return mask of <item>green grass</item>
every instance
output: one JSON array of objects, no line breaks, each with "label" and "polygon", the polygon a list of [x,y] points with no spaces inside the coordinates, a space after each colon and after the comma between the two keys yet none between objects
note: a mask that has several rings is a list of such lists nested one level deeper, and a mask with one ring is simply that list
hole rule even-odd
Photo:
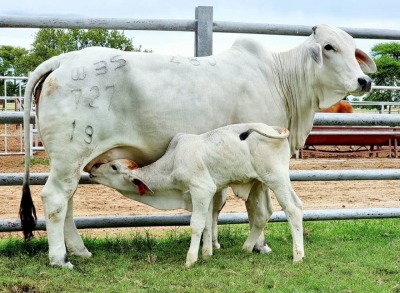
[{"label": "green grass", "polygon": [[248,232],[247,225],[224,226],[220,227],[220,239],[225,248],[215,251],[211,259],[201,260],[191,268],[185,268],[184,263],[190,239],[188,232],[177,232],[173,230],[162,238],[152,236],[150,232],[115,238],[84,238],[85,243],[94,256],[90,259],[70,257],[75,266],[74,270],[51,268],[48,264],[46,239],[36,239],[27,243],[14,239],[0,240],[0,292],[364,292],[400,292],[400,219],[384,219],[380,220],[365,220],[318,222],[304,222],[306,260],[301,264],[292,264],[292,242],[287,223],[275,223],[269,225],[266,234],[274,253],[267,255],[251,254],[240,251]]},{"label": "green grass", "polygon": [[[47,158],[31,158],[30,162],[30,166],[37,165],[44,165],[48,166],[50,163],[49,159]],[[25,165],[25,160],[22,160],[21,163],[21,165]]]}]

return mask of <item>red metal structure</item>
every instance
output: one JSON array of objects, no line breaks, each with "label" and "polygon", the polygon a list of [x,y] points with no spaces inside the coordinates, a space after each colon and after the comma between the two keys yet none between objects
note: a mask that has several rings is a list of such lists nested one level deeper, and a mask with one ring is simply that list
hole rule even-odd
[{"label": "red metal structure", "polygon": [[358,148],[354,150],[354,148],[347,151],[341,151],[343,153],[368,152],[371,157],[373,153],[389,152],[389,157],[398,157],[397,151],[398,141],[400,134],[400,128],[395,127],[377,126],[362,127],[358,126],[314,126],[307,139],[304,148],[300,152],[300,157],[303,157],[304,152],[320,152],[338,153],[339,151],[331,150],[333,151],[317,149],[316,146],[358,146]]}]

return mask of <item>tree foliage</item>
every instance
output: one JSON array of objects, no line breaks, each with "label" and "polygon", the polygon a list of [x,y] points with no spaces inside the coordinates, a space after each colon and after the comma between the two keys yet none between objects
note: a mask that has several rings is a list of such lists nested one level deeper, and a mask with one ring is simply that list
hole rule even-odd
[{"label": "tree foliage", "polygon": [[[381,43],[376,45],[371,49],[373,58],[377,66],[377,72],[370,75],[376,85],[385,86],[400,86],[400,42],[390,42],[388,43]],[[400,90],[393,91],[389,90],[374,90],[370,95],[365,98],[365,100],[371,101],[375,101],[400,102]]]},{"label": "tree foliage", "polygon": [[132,40],[126,37],[123,32],[114,30],[98,29],[61,29],[46,28],[39,30],[32,45],[33,48],[32,53],[34,58],[38,64],[50,58],[50,57],[71,51],[78,50],[88,47],[95,46],[107,47],[119,49],[125,51],[141,51],[141,47],[137,48],[133,46]]},{"label": "tree foliage", "polygon": [[[0,46],[0,76],[26,76],[27,74],[26,67],[31,68],[30,63],[29,52],[27,49],[19,47],[15,47],[7,45],[2,45],[4,46]],[[6,80],[6,92],[5,89],[5,83],[0,81],[0,96],[6,95],[8,96],[19,95],[19,84],[24,85],[24,83],[19,80]]]}]

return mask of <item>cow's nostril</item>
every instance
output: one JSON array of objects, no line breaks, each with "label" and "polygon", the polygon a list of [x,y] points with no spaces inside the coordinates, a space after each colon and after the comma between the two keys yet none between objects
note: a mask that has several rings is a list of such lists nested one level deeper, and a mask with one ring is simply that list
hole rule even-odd
[{"label": "cow's nostril", "polygon": [[367,83],[367,81],[363,78],[358,78],[358,82],[362,87],[366,85]]},{"label": "cow's nostril", "polygon": [[362,90],[365,91],[370,91],[371,89],[371,84],[372,82],[370,78],[366,77],[360,77],[359,79],[358,77],[358,82],[361,87]]}]

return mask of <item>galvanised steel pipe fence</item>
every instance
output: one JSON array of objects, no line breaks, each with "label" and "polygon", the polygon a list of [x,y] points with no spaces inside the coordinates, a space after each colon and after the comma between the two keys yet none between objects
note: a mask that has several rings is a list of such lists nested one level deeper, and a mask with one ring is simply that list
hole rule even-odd
[{"label": "galvanised steel pipe fence", "polygon": [[[59,28],[98,28],[132,30],[176,31],[187,31],[195,33],[195,56],[206,56],[212,54],[213,32],[232,33],[306,36],[310,34],[311,26],[229,22],[225,21],[213,21],[213,7],[196,7],[195,20],[166,20],[136,19],[94,18],[51,17],[34,17],[0,16],[0,28],[42,28],[46,27]],[[80,218],[75,219],[78,228],[132,227],[145,226],[174,226],[189,225],[190,214],[182,215],[155,215],[124,217],[102,217]],[[400,180],[400,170],[376,169],[378,170],[336,170],[292,171],[291,176],[292,181],[301,180],[321,181],[338,180]],[[342,114],[321,114],[317,113],[314,121],[315,125],[384,126],[400,126],[400,115],[377,114],[373,115],[354,114],[350,115]],[[335,220],[381,218],[400,218],[400,208],[389,208],[341,210],[304,211],[304,220]],[[400,30],[356,28],[342,28],[355,38],[400,40]],[[222,214],[219,220],[220,224],[248,223],[247,215],[243,213],[234,213],[232,214]],[[21,185],[22,181],[22,174],[0,174],[0,186]],[[0,220],[0,232],[20,230],[19,220]],[[17,113],[0,114],[0,123],[22,123],[22,114]],[[48,174],[31,174],[31,184],[41,185],[45,183]],[[271,218],[270,222],[278,222],[286,220],[283,212],[275,212]],[[91,184],[90,180],[87,175],[83,175],[80,184]],[[43,220],[38,220],[38,230],[45,230],[45,224]],[[34,123],[34,115],[31,115],[31,123]]]}]

